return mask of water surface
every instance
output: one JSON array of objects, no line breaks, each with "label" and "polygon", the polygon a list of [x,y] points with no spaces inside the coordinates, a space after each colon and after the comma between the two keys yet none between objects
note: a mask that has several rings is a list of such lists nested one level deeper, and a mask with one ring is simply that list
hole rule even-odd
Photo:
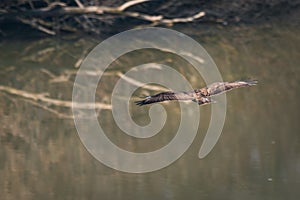
[{"label": "water surface", "polygon": [[[260,26],[218,28],[214,30],[204,32],[191,28],[182,30],[201,43],[214,59],[224,79],[230,81],[245,78],[254,78],[260,81],[258,86],[236,90],[227,94],[227,114],[224,129],[217,144],[208,156],[200,160],[197,156],[210,119],[210,106],[200,107],[201,115],[200,129],[193,144],[183,156],[170,166],[155,172],[144,174],[132,174],[119,172],[105,166],[92,157],[83,146],[77,134],[69,108],[44,104],[0,90],[0,114],[1,118],[0,133],[0,187],[1,199],[221,199],[297,199],[300,195],[300,175],[299,72],[300,32],[298,27],[273,24]],[[52,38],[26,39],[17,37],[9,40],[2,39],[0,43],[0,85],[33,93],[49,93],[48,97],[69,101],[71,97],[76,63],[101,40],[86,37],[79,39],[62,39]],[[108,124],[107,136],[122,148],[132,151],[143,152],[160,148],[172,140],[177,129],[180,116],[177,102],[164,105],[168,114],[168,120],[161,133],[148,140],[132,138],[123,134],[113,121],[110,109],[99,111],[99,122]],[[194,88],[205,86],[201,76],[195,74],[192,67],[178,56],[153,50],[145,50],[138,52],[132,52],[116,61],[110,68],[113,72],[125,72],[132,66],[153,61],[174,67],[189,79]],[[112,74],[99,84],[96,97],[97,101],[109,104],[113,84],[120,78]],[[149,123],[148,108],[137,108],[133,106],[132,115],[136,122],[143,125]],[[152,94],[151,91],[141,89],[137,93]]]}]

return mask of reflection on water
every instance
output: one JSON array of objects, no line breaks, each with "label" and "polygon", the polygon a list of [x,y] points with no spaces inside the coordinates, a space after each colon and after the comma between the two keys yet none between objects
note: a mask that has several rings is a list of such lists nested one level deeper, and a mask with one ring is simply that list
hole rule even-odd
[{"label": "reflection on water", "polygon": [[[42,107],[34,101],[4,92],[0,92],[0,114],[1,118],[0,135],[0,187],[1,199],[162,199],[294,199],[300,195],[298,189],[300,185],[300,157],[299,92],[299,29],[294,27],[264,26],[265,27],[227,28],[204,35],[192,30],[194,38],[204,46],[218,65],[224,80],[235,80],[243,78],[255,78],[259,80],[259,86],[231,91],[227,96],[227,116],[222,136],[208,157],[201,160],[197,157],[210,117],[210,106],[201,107],[201,123],[196,139],[187,152],[178,160],[170,166],[158,171],[146,174],[127,174],[110,169],[96,160],[86,151],[77,135],[72,119],[67,118],[71,113],[69,108],[46,104]],[[87,51],[97,44],[96,40],[87,39],[60,41],[56,39],[43,39],[32,41],[1,41],[0,46],[1,50],[0,59],[0,84],[33,93],[47,93],[50,98],[70,101],[75,71],[73,67]],[[195,88],[203,86],[202,78],[194,74],[194,69],[182,59],[174,55],[153,50],[145,50],[127,54],[112,64],[110,74],[99,84],[96,99],[104,103],[110,103],[110,93],[114,84],[119,78],[115,72],[126,72],[131,66],[154,61],[175,68],[187,77]],[[180,115],[178,103],[165,104],[168,117],[167,123],[160,133],[150,139],[137,139],[127,136],[114,124],[110,110],[99,110],[99,122],[111,124],[106,132],[108,137],[122,148],[132,151],[143,152],[160,148],[172,140],[177,129]],[[133,107],[131,109],[133,118],[139,125],[149,124],[148,107]],[[148,95],[154,92],[142,89],[137,91],[136,95]]]}]

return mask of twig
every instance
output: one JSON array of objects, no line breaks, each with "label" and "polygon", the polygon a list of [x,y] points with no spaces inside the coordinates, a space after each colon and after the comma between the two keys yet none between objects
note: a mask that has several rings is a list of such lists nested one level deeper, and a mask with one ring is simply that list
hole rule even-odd
[{"label": "twig", "polygon": [[56,34],[55,32],[50,30],[45,27],[38,24],[36,22],[33,18],[33,20],[29,20],[18,17],[17,17],[22,23],[27,24],[45,33],[50,35],[54,35]]},{"label": "twig", "polygon": [[202,12],[202,11],[190,17],[182,18],[167,19],[163,19],[162,18],[161,23],[168,24],[180,23],[191,22],[204,16],[205,16],[205,12]]},{"label": "twig", "polygon": [[132,6],[135,5],[145,2],[150,1],[152,0],[131,0],[133,1],[129,1],[125,3],[117,8],[119,11],[123,11]]},{"label": "twig", "polygon": [[[89,25],[94,28],[94,25],[89,18],[85,15],[83,16],[84,18],[88,24]],[[81,8],[84,9],[85,6],[79,1],[81,0],[75,0],[76,4]]]},{"label": "twig", "polygon": [[76,4],[81,8],[82,8],[86,7],[79,1],[81,0],[75,0]]}]

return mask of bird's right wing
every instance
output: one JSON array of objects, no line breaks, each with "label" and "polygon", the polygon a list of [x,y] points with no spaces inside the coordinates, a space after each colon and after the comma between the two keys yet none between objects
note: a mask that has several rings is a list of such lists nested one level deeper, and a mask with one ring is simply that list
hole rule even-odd
[{"label": "bird's right wing", "polygon": [[226,82],[217,82],[210,85],[206,88],[209,96],[211,96],[223,93],[230,90],[242,87],[252,86],[257,84],[257,81],[255,80],[251,81],[244,81]]}]

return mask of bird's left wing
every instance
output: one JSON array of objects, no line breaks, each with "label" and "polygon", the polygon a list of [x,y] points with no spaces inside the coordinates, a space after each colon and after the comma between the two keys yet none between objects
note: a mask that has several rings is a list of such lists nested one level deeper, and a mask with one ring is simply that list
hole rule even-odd
[{"label": "bird's left wing", "polygon": [[160,102],[166,101],[179,100],[193,100],[194,98],[192,92],[177,92],[167,91],[169,92],[164,92],[156,94],[156,95],[144,97],[146,98],[140,101],[135,101],[136,105],[140,105],[141,106],[146,104],[150,104]]}]

